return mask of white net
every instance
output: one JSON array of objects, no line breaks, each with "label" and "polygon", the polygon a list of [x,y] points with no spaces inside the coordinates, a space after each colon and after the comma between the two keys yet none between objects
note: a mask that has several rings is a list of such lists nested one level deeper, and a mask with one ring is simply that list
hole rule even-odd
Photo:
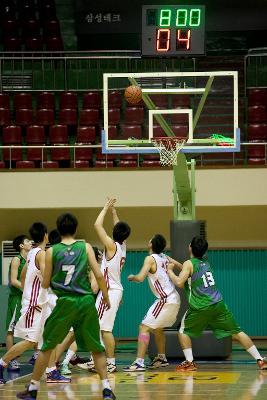
[{"label": "white net", "polygon": [[151,141],[155,147],[157,147],[158,150],[160,155],[160,162],[162,166],[172,166],[177,165],[177,155],[182,148],[186,140],[186,138],[173,137],[155,137],[151,139]]}]

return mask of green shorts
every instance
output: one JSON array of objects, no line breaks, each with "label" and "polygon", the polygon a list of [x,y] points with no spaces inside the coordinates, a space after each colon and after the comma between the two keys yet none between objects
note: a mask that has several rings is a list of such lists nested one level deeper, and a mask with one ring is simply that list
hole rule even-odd
[{"label": "green shorts", "polygon": [[90,352],[103,352],[104,348],[100,341],[100,329],[98,316],[93,295],[86,295],[82,296],[64,296],[58,298],[56,305],[51,314],[46,321],[43,334],[43,342],[42,351],[50,350],[55,348],[57,344],[61,343],[68,333],[71,327],[73,327],[75,337],[78,347],[82,350]]},{"label": "green shorts", "polygon": [[221,301],[217,303],[202,309],[197,310],[189,308],[182,319],[180,328],[178,332],[186,334],[191,337],[196,337],[200,336],[205,329],[212,330],[214,334],[218,339],[236,334],[242,331],[236,322],[233,315],[229,310],[224,302]]},{"label": "green shorts", "polygon": [[9,332],[13,332],[16,324],[20,317],[21,309],[22,292],[21,291],[21,295],[12,295],[10,294],[8,298],[8,306],[6,318],[6,330]]}]

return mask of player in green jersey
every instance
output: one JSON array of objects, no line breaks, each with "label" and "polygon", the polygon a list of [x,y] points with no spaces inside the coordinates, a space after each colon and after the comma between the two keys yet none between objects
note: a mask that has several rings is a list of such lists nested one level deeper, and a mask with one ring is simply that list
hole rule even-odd
[{"label": "player in green jersey", "polygon": [[180,288],[184,288],[187,295],[189,307],[182,320],[178,335],[186,360],[176,367],[176,371],[191,371],[197,369],[196,365],[193,360],[191,337],[195,337],[200,336],[205,328],[209,327],[218,339],[229,336],[238,341],[245,349],[256,361],[261,370],[267,369],[267,359],[262,357],[254,344],[247,334],[243,332],[236,322],[233,315],[224,302],[221,294],[217,288],[214,279],[212,269],[205,255],[208,249],[208,244],[206,240],[196,235],[192,240],[189,246],[190,260],[185,261],[182,270],[178,276],[175,275],[170,264],[168,273],[174,284]]},{"label": "player in green jersey", "polygon": [[[14,342],[14,328],[20,316],[21,308],[21,304],[23,289],[21,279],[22,271],[24,267],[28,253],[32,247],[31,240],[25,235],[20,235],[13,239],[13,247],[20,255],[14,256],[10,264],[9,271],[9,289],[8,308],[6,318],[6,328],[7,332],[6,341],[6,346],[7,352],[13,346]],[[18,364],[16,360],[11,360],[8,366],[8,371],[17,371],[20,369]]]},{"label": "player in green jersey", "polygon": [[31,400],[36,399],[40,385],[40,381],[52,351],[65,337],[72,326],[78,346],[86,351],[92,351],[95,365],[102,381],[103,389],[103,400],[114,400],[115,396],[112,391],[107,376],[105,351],[100,341],[100,332],[98,316],[95,306],[95,300],[90,286],[89,277],[90,266],[97,280],[99,287],[103,294],[105,305],[109,308],[110,304],[105,280],[99,268],[91,245],[82,241],[74,240],[78,224],[76,217],[68,212],[59,216],[57,220],[57,228],[61,236],[62,241],[47,250],[45,263],[46,267],[42,285],[44,289],[50,287],[58,297],[56,305],[46,322],[43,335],[43,345],[35,364],[30,384],[24,392],[17,393],[17,398]]}]

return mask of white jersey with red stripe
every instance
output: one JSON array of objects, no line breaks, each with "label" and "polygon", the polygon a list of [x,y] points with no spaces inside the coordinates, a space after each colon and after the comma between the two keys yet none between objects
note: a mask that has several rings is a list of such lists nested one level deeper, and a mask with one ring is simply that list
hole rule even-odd
[{"label": "white jersey with red stripe", "polygon": [[22,315],[28,312],[29,309],[41,306],[48,301],[48,296],[47,289],[41,288],[42,277],[41,273],[39,269],[36,265],[36,257],[38,253],[43,250],[39,247],[35,247],[28,253],[27,258],[27,270],[25,280],[23,293],[22,298],[22,308],[21,313]]},{"label": "white jersey with red stripe", "polygon": [[175,288],[175,286],[169,277],[167,272],[167,268],[169,261],[165,254],[161,253],[162,254],[151,254],[156,264],[157,269],[155,273],[149,273],[148,276],[149,285],[154,295],[165,303],[176,303],[174,304],[180,303],[180,297],[178,293]]},{"label": "white jersey with red stripe", "polygon": [[101,271],[103,274],[107,284],[107,289],[112,289],[123,290],[123,287],[121,283],[121,273],[126,257],[126,243],[121,244],[115,241],[116,249],[115,254],[111,259],[107,260],[105,251],[104,250],[101,266]]}]

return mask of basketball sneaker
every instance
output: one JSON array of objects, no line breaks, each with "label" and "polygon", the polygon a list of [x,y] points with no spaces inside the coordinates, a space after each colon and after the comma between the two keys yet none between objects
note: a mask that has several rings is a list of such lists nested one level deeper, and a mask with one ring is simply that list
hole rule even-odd
[{"label": "basketball sneaker", "polygon": [[262,370],[267,370],[267,358],[265,357],[261,360],[257,360],[257,363],[261,371]]},{"label": "basketball sneaker", "polygon": [[26,390],[22,392],[18,392],[16,395],[17,398],[27,400],[33,400],[37,399],[37,390],[29,390],[29,385],[27,385],[26,388]]},{"label": "basketball sneaker", "polygon": [[190,362],[186,360],[184,361],[180,364],[176,366],[175,370],[178,372],[192,371],[197,370],[197,366],[196,365],[193,361],[191,362]]},{"label": "basketball sneaker", "polygon": [[57,369],[56,369],[47,374],[46,382],[49,383],[69,383],[71,382],[71,378],[67,378],[61,375]]},{"label": "basketball sneaker", "polygon": [[107,363],[107,372],[109,373],[113,373],[117,371],[117,368],[115,364],[111,363]]},{"label": "basketball sneaker", "polygon": [[1,364],[0,366],[0,385],[5,384],[6,382],[3,376],[4,374],[4,368]]},{"label": "basketball sneaker", "polygon": [[77,367],[85,370],[90,370],[94,368],[94,362],[92,357],[91,357],[88,362],[82,363],[77,364]]},{"label": "basketball sneaker", "polygon": [[69,368],[67,363],[62,363],[62,364],[60,368],[60,374],[64,375],[68,375],[72,373],[70,369]]},{"label": "basketball sneaker", "polygon": [[134,363],[127,367],[123,368],[123,371],[126,372],[135,372],[146,371],[146,370],[145,366],[143,366],[139,364],[136,362],[134,362]]},{"label": "basketball sneaker", "polygon": [[89,362],[90,359],[88,357],[82,358],[77,355],[70,360],[70,364],[73,366],[76,366],[78,364],[83,364]]},{"label": "basketball sneaker", "polygon": [[10,361],[8,365],[7,370],[12,372],[16,372],[20,370],[20,367],[17,360],[15,359],[14,359]]},{"label": "basketball sneaker", "polygon": [[103,391],[103,400],[115,400],[116,398],[116,397],[112,391],[112,390],[105,388]]},{"label": "basketball sneaker", "polygon": [[161,367],[165,367],[169,365],[169,364],[166,358],[165,359],[161,357],[157,356],[156,356],[148,367],[150,369],[156,369]]}]

